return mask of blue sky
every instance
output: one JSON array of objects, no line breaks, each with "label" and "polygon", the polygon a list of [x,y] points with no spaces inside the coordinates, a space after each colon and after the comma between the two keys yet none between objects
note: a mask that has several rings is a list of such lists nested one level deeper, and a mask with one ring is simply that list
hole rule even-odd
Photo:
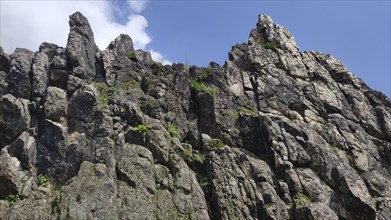
[{"label": "blue sky", "polygon": [[136,47],[151,51],[155,60],[166,62],[186,62],[191,65],[206,66],[211,60],[223,65],[232,46],[237,43],[247,42],[250,30],[255,27],[259,14],[269,14],[273,21],[287,28],[294,36],[301,51],[314,50],[332,54],[336,58],[340,60],[355,74],[361,78],[371,87],[383,92],[391,98],[390,39],[390,1],[226,1],[171,1],[167,0],[157,1],[144,0],[140,1],[125,0],[105,1],[76,1],[21,1],[1,0],[0,5],[1,9],[0,44],[10,54],[16,46],[37,50],[40,42],[47,41],[65,46],[68,30],[68,15],[78,10],[85,14],[90,22],[95,34],[95,38],[100,49],[105,49],[109,42],[121,33],[129,34],[133,38]]}]

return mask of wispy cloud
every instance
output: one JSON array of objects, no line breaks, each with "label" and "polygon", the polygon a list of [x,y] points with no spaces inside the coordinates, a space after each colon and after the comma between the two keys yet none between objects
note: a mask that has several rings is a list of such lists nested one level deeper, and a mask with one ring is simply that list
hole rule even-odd
[{"label": "wispy cloud", "polygon": [[165,56],[158,52],[153,50],[149,50],[150,54],[151,52],[152,59],[158,62],[160,62],[165,65],[170,65],[173,63],[165,57]]},{"label": "wispy cloud", "polygon": [[139,13],[147,7],[148,1],[149,0],[127,0],[128,4],[133,11],[133,12],[138,13]]},{"label": "wispy cloud", "polygon": [[[93,30],[96,43],[101,50],[104,50],[119,34],[124,33],[132,37],[136,49],[145,49],[147,45],[151,42],[151,38],[147,33],[148,22],[146,18],[138,13],[145,9],[147,1],[132,1],[134,13],[129,15],[126,22],[122,24],[116,21],[116,9],[111,1],[77,1],[76,5],[74,1],[0,1],[1,7],[0,28],[0,44],[7,53],[12,53],[16,47],[21,47],[36,51],[42,42],[49,42],[57,44],[65,47],[69,30],[68,20],[70,14],[79,11],[87,17]],[[158,60],[163,57],[160,53],[153,51]]]}]

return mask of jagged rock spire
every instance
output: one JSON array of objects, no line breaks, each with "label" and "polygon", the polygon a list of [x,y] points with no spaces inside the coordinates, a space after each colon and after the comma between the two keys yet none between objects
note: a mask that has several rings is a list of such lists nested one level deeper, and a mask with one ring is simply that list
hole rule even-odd
[{"label": "jagged rock spire", "polygon": [[263,15],[259,15],[259,20],[256,26],[256,28],[251,31],[249,40],[248,44],[257,44],[255,43],[261,44],[273,42],[277,43],[282,49],[286,49],[290,52],[296,52],[298,49],[296,42],[294,38],[288,30],[282,26],[274,23],[273,22],[270,16],[262,14]]},{"label": "jagged rock spire", "polygon": [[95,53],[99,50],[95,43],[93,33],[87,18],[83,16],[80,12],[76,12],[70,16],[70,20],[69,22],[70,28],[70,32],[68,36],[68,40],[66,46],[68,59],[70,63],[68,64],[70,73],[71,74],[88,81],[92,80],[96,76],[95,61],[96,63]]}]

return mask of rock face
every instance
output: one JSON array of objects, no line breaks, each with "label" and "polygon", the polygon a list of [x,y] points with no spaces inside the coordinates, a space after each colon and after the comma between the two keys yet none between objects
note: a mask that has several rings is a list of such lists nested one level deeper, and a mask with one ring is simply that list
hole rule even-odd
[{"label": "rock face", "polygon": [[0,219],[385,219],[391,219],[391,102],[384,94],[371,90],[339,61],[331,56],[317,52],[300,52],[291,34],[283,27],[273,23],[269,16],[261,15],[255,29],[251,31],[248,43],[234,45],[223,68],[214,62],[207,67],[186,67],[182,64],[162,65],[152,60],[149,52],[134,50],[132,40],[128,35],[120,35],[103,52],[97,49],[88,19],[78,12],[70,16],[70,32],[66,49],[44,42],[36,53],[20,48],[10,55],[0,52]]}]

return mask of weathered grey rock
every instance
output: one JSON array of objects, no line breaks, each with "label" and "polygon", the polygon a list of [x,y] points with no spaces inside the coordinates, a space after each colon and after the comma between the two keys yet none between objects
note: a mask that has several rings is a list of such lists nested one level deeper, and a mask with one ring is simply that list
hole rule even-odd
[{"label": "weathered grey rock", "polygon": [[0,71],[4,71],[4,72],[8,73],[8,72],[10,68],[10,59],[8,55],[4,53],[3,49],[0,45]]},{"label": "weathered grey rock", "polygon": [[300,208],[296,213],[296,219],[310,220],[323,219],[335,220],[339,219],[337,215],[326,205],[322,203],[312,203],[307,206]]},{"label": "weathered grey rock", "polygon": [[56,54],[56,50],[60,47],[57,45],[52,43],[44,42],[39,46],[39,53],[43,53],[47,55],[47,56],[50,61],[53,60],[53,59]]},{"label": "weathered grey rock", "polygon": [[61,56],[56,56],[54,59],[54,67],[50,72],[50,85],[64,89],[68,88],[67,87],[67,83],[69,75],[67,70],[62,67],[63,64],[61,63],[59,67],[56,67],[56,63],[59,59],[60,60],[65,62],[66,61],[65,57]]},{"label": "weathered grey rock", "polygon": [[22,168],[26,170],[30,170],[32,168],[36,165],[36,158],[37,150],[36,143],[34,135],[31,131],[24,131],[8,148],[8,152],[12,157],[16,157],[21,163]]},{"label": "weathered grey rock", "polygon": [[94,78],[96,74],[95,69],[95,53],[98,49],[94,41],[94,36],[87,18],[83,16],[80,12],[76,12],[70,16],[69,27],[70,25],[70,32],[68,38],[66,49],[68,59],[70,63],[69,64],[71,68],[72,74],[89,82]]},{"label": "weathered grey rock", "polygon": [[31,85],[30,78],[32,61],[34,57],[34,52],[24,49],[17,48],[14,53],[10,55],[11,61],[11,65],[6,81],[8,84],[8,91],[14,96],[19,98],[30,99],[31,91]]},{"label": "weathered grey rock", "polygon": [[289,52],[297,52],[298,48],[295,41],[293,36],[283,27],[279,25],[274,23],[270,17],[266,15],[260,15],[259,20],[257,24],[257,28],[251,31],[249,40],[249,44],[257,44],[261,43],[261,44],[274,41],[278,44],[280,48]]},{"label": "weathered grey rock", "polygon": [[45,118],[58,122],[62,123],[66,122],[67,113],[68,111],[68,104],[67,95],[65,91],[59,88],[55,87],[48,87],[44,98],[45,102],[44,103],[44,110]]},{"label": "weathered grey rock", "polygon": [[134,52],[138,61],[146,64],[153,64],[154,60],[153,62],[151,54],[149,51],[144,51],[140,49],[136,50]]},{"label": "weathered grey rock", "polygon": [[[0,219],[391,219],[391,167],[391,101],[384,94],[372,90],[367,86],[334,57],[317,52],[300,52],[291,34],[283,27],[273,23],[270,17],[261,14],[256,28],[252,30],[248,42],[233,47],[223,68],[212,62],[207,68],[189,67],[182,64],[162,65],[151,60],[150,53],[134,49],[131,37],[120,34],[103,53],[97,50],[87,19],[78,12],[70,17],[71,28],[66,49],[44,42],[37,54],[19,49],[9,58],[0,51],[0,107]],[[10,206],[4,199],[8,196],[19,194],[21,200]],[[49,84],[44,81],[45,69],[49,75]],[[9,77],[12,70],[19,78]],[[208,87],[214,88],[217,92],[205,91]],[[188,83],[195,78],[199,84]],[[48,183],[42,183],[47,175]]]},{"label": "weathered grey rock", "polygon": [[379,198],[377,202],[378,208],[378,214],[377,216],[379,220],[385,220],[390,218],[391,216],[391,198],[383,197],[384,198]]},{"label": "weathered grey rock", "polygon": [[102,53],[103,66],[106,72],[106,81],[108,85],[113,86],[117,78],[116,70],[117,70],[116,66],[117,66],[119,61],[126,59],[132,59],[137,60],[137,58],[133,45],[132,39],[128,35],[122,34],[115,39],[115,40],[111,42],[107,48]]},{"label": "weathered grey rock", "polygon": [[31,118],[28,107],[30,101],[23,99],[15,98],[12,94],[3,95],[0,99],[0,148],[4,147],[4,146],[9,144],[18,137],[21,133],[29,128],[30,124]]},{"label": "weathered grey rock", "polygon": [[44,129],[39,141],[38,147],[38,151],[37,160],[39,169],[46,173],[51,177],[57,181],[62,182],[66,181],[69,178],[67,161],[68,145],[68,127],[65,127],[59,123],[52,121],[46,118],[44,124]]},{"label": "weathered grey rock", "polygon": [[67,90],[69,94],[73,94],[76,90],[80,88],[84,85],[83,80],[75,76],[69,75],[67,85]]},{"label": "weathered grey rock", "polygon": [[67,158],[69,174],[71,176],[76,176],[80,167],[80,164],[89,156],[85,154],[91,153],[88,150],[87,139],[85,134],[83,133],[73,132],[75,133],[70,133],[68,136],[68,144],[67,149],[68,147]]},{"label": "weathered grey rock", "polygon": [[119,216],[134,219],[154,219],[154,210],[156,210],[155,196],[157,192],[154,174],[153,156],[149,150],[141,146],[125,144],[121,150],[116,169],[117,178],[124,183],[119,185],[120,197],[125,206],[119,210]]},{"label": "weathered grey rock", "polygon": [[61,201],[59,219],[118,219],[117,210],[115,205],[117,194],[117,189],[114,180],[110,178],[107,167],[103,164],[94,164],[90,162],[83,162],[80,167],[77,177],[73,178],[70,184],[63,189],[64,192]]},{"label": "weathered grey rock", "polygon": [[22,195],[27,196],[31,189],[33,179],[30,175],[29,172],[24,170],[20,161],[16,157],[12,157],[8,152],[7,147],[1,149],[0,154],[1,163],[0,164],[0,199],[4,199],[8,197],[14,195]]},{"label": "weathered grey rock", "polygon": [[42,97],[47,86],[48,81],[48,77],[49,61],[48,56],[44,53],[37,53],[34,58],[32,66],[32,96],[35,96]]},{"label": "weathered grey rock", "polygon": [[2,95],[6,93],[6,89],[8,84],[6,83],[7,73],[3,71],[0,71],[0,95]]},{"label": "weathered grey rock", "polygon": [[87,122],[91,122],[93,119],[91,114],[92,112],[91,111],[94,107],[98,105],[98,95],[96,90],[93,86],[87,85],[86,85],[75,92],[69,100],[69,106],[68,111],[69,117],[77,119],[83,121]]}]

